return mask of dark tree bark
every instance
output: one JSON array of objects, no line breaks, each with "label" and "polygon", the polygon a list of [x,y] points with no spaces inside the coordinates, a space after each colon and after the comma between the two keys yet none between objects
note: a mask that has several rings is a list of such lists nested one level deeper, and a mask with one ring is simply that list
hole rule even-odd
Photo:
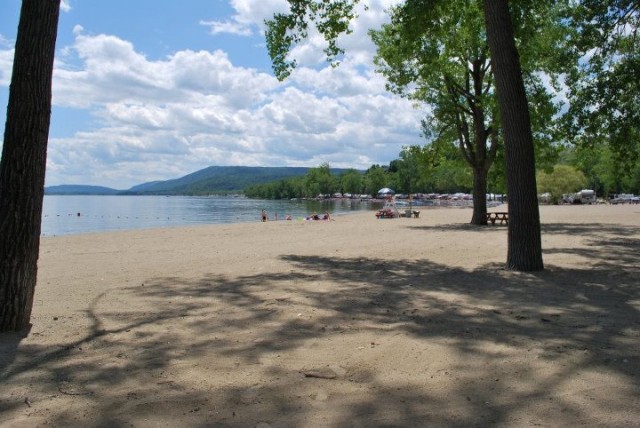
[{"label": "dark tree bark", "polygon": [[497,148],[497,139],[495,135],[493,124],[488,122],[484,103],[489,86],[485,84],[486,74],[489,70],[487,58],[483,56],[473,59],[467,59],[472,65],[466,76],[466,81],[462,84],[456,84],[453,79],[445,79],[448,93],[452,105],[457,106],[454,114],[458,137],[458,145],[462,156],[472,169],[473,173],[473,211],[471,224],[478,225],[487,225],[487,201],[486,197],[488,172],[496,156]]},{"label": "dark tree bark", "polygon": [[15,49],[12,79],[10,87],[0,173],[0,332],[26,330],[29,326],[37,275],[37,264],[39,249],[47,147],[51,113],[52,79],[54,56],[60,4],[60,0],[23,0],[22,5]]},{"label": "dark tree bark", "polygon": [[518,52],[515,43],[513,27],[507,0],[483,0],[488,42],[491,54],[502,127],[504,134],[509,219],[507,269],[522,271],[534,271],[543,269],[540,228],[540,221],[536,190],[534,149],[530,118]]},{"label": "dark tree bark", "polygon": [[474,203],[471,224],[478,225],[487,225],[487,200],[486,196],[487,186],[487,172],[483,169],[473,168],[473,185],[472,194]]}]

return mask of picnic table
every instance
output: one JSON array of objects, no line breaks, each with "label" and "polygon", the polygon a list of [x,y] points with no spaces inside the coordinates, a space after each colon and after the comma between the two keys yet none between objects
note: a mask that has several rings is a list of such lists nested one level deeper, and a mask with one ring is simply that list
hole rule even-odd
[{"label": "picnic table", "polygon": [[395,212],[393,210],[389,209],[382,209],[376,213],[376,217],[379,219],[390,218],[396,218],[397,216]]},{"label": "picnic table", "polygon": [[487,212],[487,221],[491,223],[492,225],[496,224],[496,221],[500,221],[500,225],[504,223],[508,224],[508,212]]}]

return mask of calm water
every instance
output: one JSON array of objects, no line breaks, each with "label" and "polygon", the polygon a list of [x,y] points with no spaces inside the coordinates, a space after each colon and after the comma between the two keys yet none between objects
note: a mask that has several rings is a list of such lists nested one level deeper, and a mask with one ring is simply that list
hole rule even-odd
[{"label": "calm water", "polygon": [[328,211],[333,215],[340,215],[355,211],[379,209],[380,205],[373,203],[345,201],[285,201],[257,200],[238,197],[134,196],[97,196],[45,195],[44,200],[42,226],[42,236],[78,234],[130,229],[185,226],[185,225],[253,222],[260,221],[260,212],[264,208],[272,221],[277,213],[279,219],[283,219],[286,214],[291,214],[295,220],[314,212],[321,213]]}]

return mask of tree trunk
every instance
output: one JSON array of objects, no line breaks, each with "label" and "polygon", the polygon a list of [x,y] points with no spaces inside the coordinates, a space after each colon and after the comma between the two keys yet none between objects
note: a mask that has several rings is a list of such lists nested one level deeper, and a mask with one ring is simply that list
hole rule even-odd
[{"label": "tree trunk", "polygon": [[513,28],[507,0],[483,0],[488,43],[491,54],[502,127],[504,132],[509,221],[508,242],[507,269],[522,271],[534,271],[543,269],[540,229],[540,222],[536,186],[534,148],[528,107],[518,52],[515,44]]},{"label": "tree trunk", "polygon": [[487,201],[486,197],[487,183],[487,173],[485,167],[473,167],[473,173],[474,177],[473,182],[473,212],[471,224],[478,225],[487,225]]},{"label": "tree trunk", "polygon": [[0,263],[0,332],[25,330],[29,327],[37,274],[37,264],[39,249],[47,147],[51,112],[51,93],[54,56],[60,4],[60,0],[23,0],[15,50],[12,79],[9,94],[2,158],[0,164]]}]

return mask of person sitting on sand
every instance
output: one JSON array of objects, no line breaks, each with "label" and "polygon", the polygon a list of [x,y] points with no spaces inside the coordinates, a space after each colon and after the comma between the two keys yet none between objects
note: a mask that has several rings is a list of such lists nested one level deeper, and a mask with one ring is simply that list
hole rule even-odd
[{"label": "person sitting on sand", "polygon": [[285,219],[288,220],[292,220],[292,218],[291,214],[286,214],[286,215]]},{"label": "person sitting on sand", "polygon": [[324,217],[323,215],[323,220],[330,220],[330,216],[328,212],[325,212]]}]

